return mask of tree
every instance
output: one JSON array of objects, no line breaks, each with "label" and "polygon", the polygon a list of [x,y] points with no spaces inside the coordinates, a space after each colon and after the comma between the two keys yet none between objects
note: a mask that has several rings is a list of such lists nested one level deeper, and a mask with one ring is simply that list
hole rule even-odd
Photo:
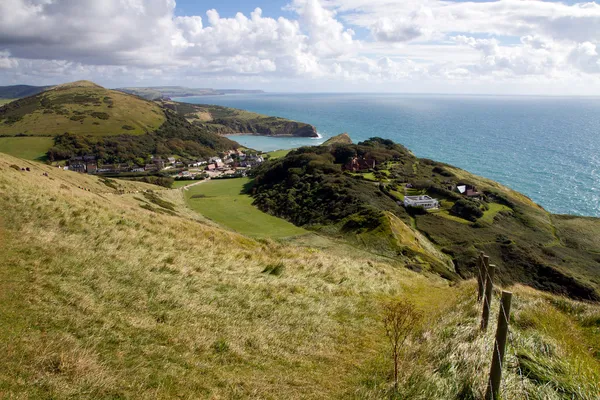
[{"label": "tree", "polygon": [[391,349],[391,353],[394,365],[394,389],[397,390],[398,386],[399,361],[403,346],[407,338],[416,332],[419,328],[420,322],[422,318],[422,313],[416,309],[413,303],[407,300],[394,301],[384,305],[384,314],[383,319],[386,335],[389,340]]}]

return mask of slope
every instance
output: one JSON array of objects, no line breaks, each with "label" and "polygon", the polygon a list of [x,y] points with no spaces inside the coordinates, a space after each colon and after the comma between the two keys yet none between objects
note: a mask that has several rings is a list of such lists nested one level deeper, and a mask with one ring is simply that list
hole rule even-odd
[{"label": "slope", "polygon": [[[302,148],[291,152],[285,157],[265,164],[257,172],[254,190],[255,204],[264,211],[289,220],[297,225],[352,239],[381,254],[408,260],[418,268],[444,272],[445,258],[450,256],[458,274],[464,278],[474,277],[474,259],[482,249],[493,257],[505,284],[520,283],[585,300],[600,300],[600,260],[597,243],[592,239],[600,229],[600,218],[554,217],[525,196],[494,182],[442,163],[416,157],[405,148],[388,140],[373,138],[355,145],[348,144]],[[429,195],[440,200],[441,209],[429,211],[400,206],[405,195]],[[357,172],[342,169],[355,156],[371,160],[376,166]],[[477,201],[462,195],[455,188],[463,185],[475,186],[479,192]],[[409,230],[422,239],[418,241],[410,239]],[[386,218],[386,214],[395,216],[397,220]]]},{"label": "slope", "polygon": [[[400,398],[479,398],[486,385],[482,371],[489,369],[492,334],[477,334],[477,310],[472,283],[450,287],[441,280],[411,272],[392,260],[384,261],[325,252],[265,240],[257,241],[219,229],[186,208],[180,190],[149,192],[146,185],[105,180],[61,170],[0,154],[0,359],[0,394],[9,398],[263,398],[268,399],[387,398],[391,396],[387,347],[379,312],[382,302],[399,297],[412,299],[431,321],[411,344],[403,364]],[[600,312],[597,307],[542,295],[534,291],[516,287],[514,346],[509,348],[508,361],[528,370],[528,376],[521,379],[515,367],[505,370],[504,399],[573,397],[592,399],[598,391],[598,360],[592,354],[600,348],[591,335]],[[10,166],[30,167],[29,173]]]},{"label": "slope", "polygon": [[80,81],[54,87],[41,93],[17,100],[0,107],[0,135],[11,136],[17,135],[38,136],[52,136],[65,133],[105,136],[122,134],[137,135],[153,131],[159,128],[165,120],[164,113],[157,104],[116,91],[108,90],[88,81]]}]

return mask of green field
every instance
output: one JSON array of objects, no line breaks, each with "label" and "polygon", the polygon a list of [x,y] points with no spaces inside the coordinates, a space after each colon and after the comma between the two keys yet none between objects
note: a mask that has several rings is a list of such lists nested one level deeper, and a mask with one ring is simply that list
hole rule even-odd
[{"label": "green field", "polygon": [[270,152],[267,153],[267,154],[271,160],[272,160],[284,157],[291,151],[294,149],[288,149],[286,150],[278,150]]},{"label": "green field", "polygon": [[6,99],[0,98],[0,105],[6,104],[13,101],[15,99]]},{"label": "green field", "polygon": [[[253,199],[249,196],[241,193],[245,184],[251,181],[247,178],[214,180],[190,188],[185,194],[187,204],[194,210],[212,220],[239,233],[253,237],[264,237],[279,238],[303,235],[309,232],[284,220],[265,213],[252,205]],[[203,198],[191,198],[198,195],[207,196]]]},{"label": "green field", "polygon": [[43,160],[49,148],[54,145],[53,138],[47,137],[0,137],[0,152],[8,154],[13,156],[30,160]]}]

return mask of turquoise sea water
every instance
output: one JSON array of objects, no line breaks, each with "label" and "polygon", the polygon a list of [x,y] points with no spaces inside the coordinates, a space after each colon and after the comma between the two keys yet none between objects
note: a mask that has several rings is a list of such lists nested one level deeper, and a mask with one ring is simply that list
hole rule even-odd
[{"label": "turquoise sea water", "polygon": [[190,97],[177,100],[193,103],[223,105],[296,120],[313,124],[324,139],[270,138],[251,136],[238,136],[233,139],[249,147],[265,151],[318,144],[330,137],[347,131],[355,142],[375,136],[391,139],[406,146],[418,156],[446,162],[500,182],[527,195],[551,212],[600,217],[600,98],[512,97],[373,94],[260,94],[256,95],[241,95]]}]

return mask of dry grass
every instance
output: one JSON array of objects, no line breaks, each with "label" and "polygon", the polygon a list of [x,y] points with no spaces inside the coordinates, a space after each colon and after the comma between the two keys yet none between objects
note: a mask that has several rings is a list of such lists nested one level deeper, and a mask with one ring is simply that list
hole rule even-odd
[{"label": "dry grass", "polygon": [[[140,193],[119,194],[97,179],[0,155],[0,360],[0,398],[252,398],[259,399],[390,398],[389,359],[385,357],[386,343],[379,309],[389,298],[409,298],[422,310],[430,327],[410,347],[402,372],[399,398],[469,398],[466,394],[480,395],[491,352],[491,335],[477,334],[478,309],[473,301],[473,283],[452,287],[438,278],[416,274],[389,260],[326,252],[316,248],[248,238],[218,228],[186,208],[181,190],[162,191],[157,194],[174,205],[176,215],[170,215],[153,203],[153,212],[139,207],[147,202]],[[520,348],[536,350],[540,343],[553,343],[555,356],[535,353],[539,361],[564,360],[567,370],[555,376],[579,385],[581,392],[591,394],[598,363],[585,349],[589,333],[580,327],[599,309],[581,304],[581,314],[570,314],[552,305],[555,298],[524,288],[517,288],[516,322],[525,321],[528,310],[542,310],[534,324],[515,323],[517,339],[525,342]],[[542,302],[573,323],[568,327],[581,331],[581,343],[552,335],[554,321],[565,323],[539,306]],[[520,380],[512,369],[506,375],[506,398],[523,398]],[[525,380],[530,394],[547,393],[547,398],[565,398],[558,390],[547,384]],[[147,189],[151,186],[124,181],[119,188],[129,192]],[[12,164],[31,167],[31,172],[14,171]]]}]

